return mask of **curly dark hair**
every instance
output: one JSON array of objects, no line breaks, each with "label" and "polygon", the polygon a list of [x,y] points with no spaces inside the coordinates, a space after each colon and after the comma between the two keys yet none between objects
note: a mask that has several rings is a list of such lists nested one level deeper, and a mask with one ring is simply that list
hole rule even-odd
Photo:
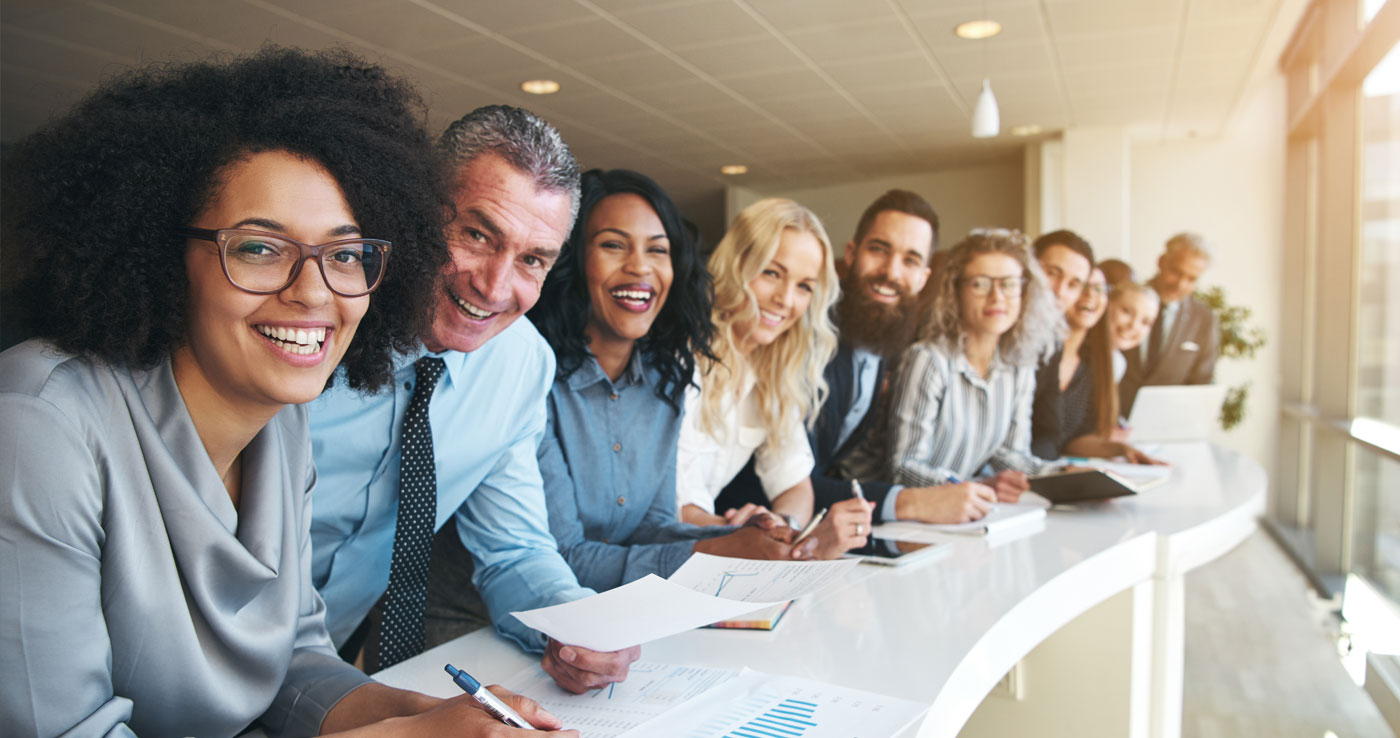
[{"label": "curly dark hair", "polygon": [[714,329],[710,319],[713,296],[713,282],[705,266],[698,231],[683,219],[673,201],[653,180],[635,171],[593,169],[583,174],[579,212],[570,237],[543,286],[540,299],[528,316],[556,353],[558,379],[567,378],[580,367],[589,355],[584,329],[592,312],[582,258],[587,240],[586,225],[592,210],[605,196],[629,192],[643,197],[658,215],[670,243],[673,278],[668,297],[647,335],[636,343],[645,362],[662,376],[655,393],[679,414],[686,387],[692,383],[697,355],[714,360],[710,347]]},{"label": "curly dark hair", "polygon": [[442,229],[451,209],[445,168],[424,126],[425,108],[413,85],[343,50],[316,53],[268,46],[256,54],[227,61],[151,66],[112,78],[68,112],[19,143],[7,161],[3,198],[7,226],[26,253],[27,276],[22,290],[39,334],[67,352],[138,368],[154,366],[184,340],[186,312],[185,238],[173,230],[194,220],[218,195],[226,167],[256,152],[285,151],[316,161],[337,181],[365,237],[393,242],[387,271],[343,360],[350,387],[376,389],[391,380],[391,352],[413,350],[428,324],[435,287],[448,257]]}]

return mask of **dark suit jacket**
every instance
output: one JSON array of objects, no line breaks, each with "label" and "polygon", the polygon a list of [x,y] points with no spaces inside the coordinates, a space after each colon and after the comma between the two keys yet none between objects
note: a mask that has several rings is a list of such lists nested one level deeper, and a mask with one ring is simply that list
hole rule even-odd
[{"label": "dark suit jacket", "polygon": [[1187,298],[1183,303],[1154,365],[1144,367],[1140,348],[1125,352],[1126,371],[1119,385],[1121,414],[1126,417],[1130,411],[1138,391],[1142,386],[1157,385],[1210,384],[1219,348],[1219,331],[1215,315],[1209,307],[1193,298]]},{"label": "dark suit jacket", "polygon": [[[832,466],[860,443],[873,425],[887,368],[882,360],[874,393],[867,413],[845,444],[837,447],[842,424],[856,397],[857,376],[854,349],[844,341],[839,344],[837,353],[824,370],[824,376],[828,384],[829,394],[821,409],[814,427],[808,434],[815,465],[811,478],[814,490],[814,511],[851,497],[850,482],[837,479],[828,474]],[[720,511],[751,502],[767,506],[768,500],[753,470],[753,459],[721,493],[716,501],[716,510]],[[863,491],[867,499],[876,503],[875,520],[880,522],[880,509],[892,486],[887,482],[862,480]]]}]

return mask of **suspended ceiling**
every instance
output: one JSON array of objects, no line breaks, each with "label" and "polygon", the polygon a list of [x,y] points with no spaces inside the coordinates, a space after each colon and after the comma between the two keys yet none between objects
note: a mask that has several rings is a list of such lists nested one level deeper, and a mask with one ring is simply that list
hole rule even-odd
[{"label": "suspended ceiling", "polygon": [[[266,43],[316,48],[344,45],[416,79],[431,107],[431,123],[437,129],[476,106],[499,101],[532,108],[557,124],[584,166],[629,167],[652,175],[684,202],[716,192],[725,184],[806,187],[1015,156],[1025,140],[1008,134],[1012,126],[1036,124],[1050,134],[1071,127],[1124,127],[1139,139],[1208,136],[1221,132],[1261,66],[1266,40],[1292,28],[1292,4],[1283,0],[987,0],[985,14],[1002,23],[1005,31],[989,41],[966,41],[953,35],[956,24],[983,16],[983,3],[952,0],[524,0],[463,2],[450,0],[91,0],[5,0],[0,8],[0,137],[12,142],[79,98],[102,77],[150,61],[188,60],[255,49]],[[977,142],[968,133],[971,110],[984,75],[991,80],[1001,106],[1002,136]],[[552,96],[521,93],[521,80],[556,79],[563,88]],[[747,164],[749,173],[736,178],[718,173],[723,164]]]}]

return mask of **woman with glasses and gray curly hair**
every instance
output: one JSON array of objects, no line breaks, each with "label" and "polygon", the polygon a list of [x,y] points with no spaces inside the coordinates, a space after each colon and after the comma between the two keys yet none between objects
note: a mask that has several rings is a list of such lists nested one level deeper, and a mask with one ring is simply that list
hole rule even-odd
[{"label": "woman with glasses and gray curly hair", "polygon": [[[893,376],[884,425],[844,466],[848,475],[860,477],[886,475],[896,483],[910,486],[985,485],[992,488],[1000,502],[1013,502],[1029,487],[1026,474],[1044,471],[1051,463],[1033,456],[1029,449],[1036,365],[1052,349],[1064,326],[1042,274],[1030,252],[1030,240],[1018,231],[977,230],[948,251],[935,298],[922,309],[918,339],[903,355]],[[971,478],[988,464],[997,473],[977,482]]]}]

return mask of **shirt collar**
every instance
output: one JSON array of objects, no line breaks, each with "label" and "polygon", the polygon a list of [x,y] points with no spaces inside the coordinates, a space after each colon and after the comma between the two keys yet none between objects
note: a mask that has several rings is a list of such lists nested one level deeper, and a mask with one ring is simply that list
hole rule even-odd
[{"label": "shirt collar", "polygon": [[616,383],[612,382],[603,371],[595,356],[589,352],[583,362],[568,378],[567,382],[570,389],[574,391],[579,391],[601,381],[608,383],[610,387],[621,385],[643,384],[645,380],[645,372],[644,363],[640,356],[641,352],[634,349],[631,357],[622,374]]},{"label": "shirt collar", "polygon": [[958,352],[957,359],[957,369],[970,380],[980,384],[991,381],[997,374],[1012,368],[1009,364],[1004,361],[998,347],[991,360],[988,373],[986,377],[981,376],[968,360],[965,352]]},{"label": "shirt collar", "polygon": [[[396,375],[414,376],[413,364],[419,359],[426,356],[434,356],[443,360],[448,381],[455,385],[465,381],[463,374],[470,354],[453,350],[438,352],[432,352],[421,346],[415,351],[405,354],[400,354],[396,364],[397,368]],[[485,346],[477,351],[484,350]]]}]

